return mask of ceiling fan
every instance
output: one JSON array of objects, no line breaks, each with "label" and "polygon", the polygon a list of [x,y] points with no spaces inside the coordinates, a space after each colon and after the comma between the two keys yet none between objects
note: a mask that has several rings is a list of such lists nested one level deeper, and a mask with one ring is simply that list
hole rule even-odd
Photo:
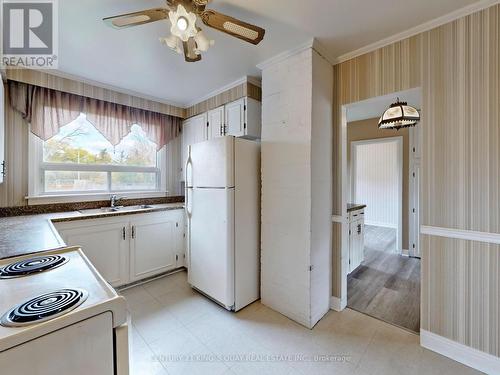
[{"label": "ceiling fan", "polygon": [[196,24],[198,19],[208,26],[237,38],[256,45],[264,39],[265,30],[259,27],[206,8],[210,0],[166,0],[166,8],[156,8],[104,18],[105,23],[117,29],[140,25],[166,19],[170,20],[171,26],[170,30],[171,35],[159,40],[173,50],[180,54],[184,53],[186,62],[195,62],[201,60],[201,54],[214,44],[214,40],[209,40],[203,32]]}]

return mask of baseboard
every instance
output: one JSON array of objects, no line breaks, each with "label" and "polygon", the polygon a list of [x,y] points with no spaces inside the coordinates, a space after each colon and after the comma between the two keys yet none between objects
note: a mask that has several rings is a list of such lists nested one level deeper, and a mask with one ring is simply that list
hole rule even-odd
[{"label": "baseboard", "polygon": [[339,311],[338,312],[342,311],[346,308],[347,304],[347,301],[345,300],[341,300],[341,298],[335,297],[332,296],[330,300],[330,308],[335,311]]},{"label": "baseboard", "polygon": [[492,375],[496,374],[500,374],[500,358],[467,346],[425,330],[420,329],[420,343],[423,347],[438,353],[479,371]]}]

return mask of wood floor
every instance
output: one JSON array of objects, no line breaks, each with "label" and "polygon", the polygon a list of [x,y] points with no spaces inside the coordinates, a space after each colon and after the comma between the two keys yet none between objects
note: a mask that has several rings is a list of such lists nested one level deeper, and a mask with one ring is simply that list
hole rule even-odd
[{"label": "wood floor", "polygon": [[418,333],[420,329],[420,259],[406,257],[386,251],[373,250],[371,246],[365,246],[365,261],[348,276],[348,307],[387,322]]},{"label": "wood floor", "polygon": [[374,250],[387,252],[392,253],[396,253],[396,241],[397,233],[395,228],[388,228],[369,225],[365,225],[364,231],[365,245],[366,250]]}]

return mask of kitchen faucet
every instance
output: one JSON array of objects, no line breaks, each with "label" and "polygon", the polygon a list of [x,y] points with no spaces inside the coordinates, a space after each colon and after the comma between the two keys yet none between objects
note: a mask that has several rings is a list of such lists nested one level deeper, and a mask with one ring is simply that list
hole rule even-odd
[{"label": "kitchen faucet", "polygon": [[117,197],[117,195],[113,194],[115,195],[111,195],[110,202],[110,207],[113,208],[117,208],[116,203],[117,203],[122,200],[126,198],[127,197]]}]

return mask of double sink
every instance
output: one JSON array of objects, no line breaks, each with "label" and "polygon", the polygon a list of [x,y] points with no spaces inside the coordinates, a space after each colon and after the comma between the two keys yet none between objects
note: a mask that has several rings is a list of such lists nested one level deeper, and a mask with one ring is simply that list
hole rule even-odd
[{"label": "double sink", "polygon": [[87,209],[79,210],[79,212],[86,215],[105,214],[136,211],[141,211],[153,209],[154,207],[150,205],[135,205],[133,206],[121,206],[109,207],[105,207],[94,209]]}]

